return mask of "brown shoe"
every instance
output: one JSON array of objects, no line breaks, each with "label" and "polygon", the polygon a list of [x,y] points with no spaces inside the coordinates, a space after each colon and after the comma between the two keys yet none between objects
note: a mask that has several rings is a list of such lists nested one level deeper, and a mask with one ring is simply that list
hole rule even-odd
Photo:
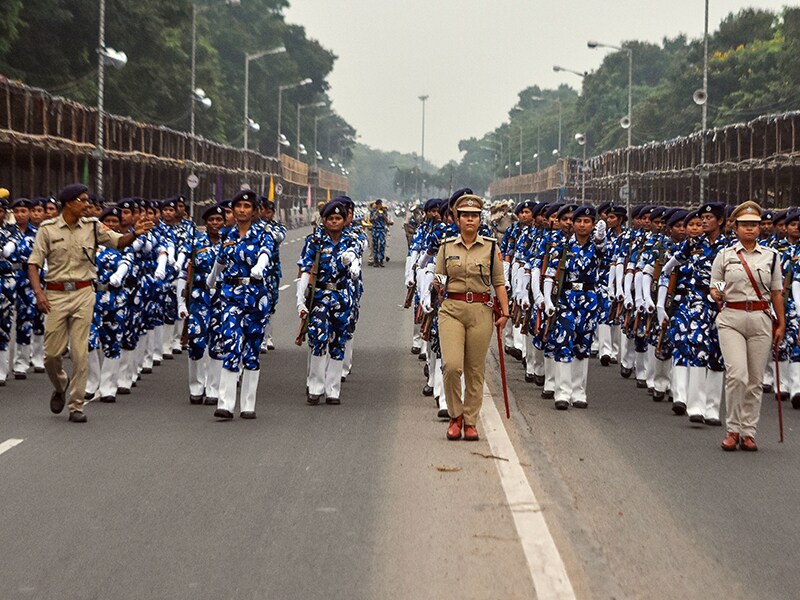
[{"label": "brown shoe", "polygon": [[473,425],[464,425],[464,441],[479,441],[479,435],[475,426]]},{"label": "brown shoe", "polygon": [[753,436],[745,436],[741,438],[740,448],[745,451],[757,451],[758,447],[755,440]]},{"label": "brown shoe", "polygon": [[721,445],[722,449],[726,451],[735,451],[739,443],[740,437],[739,433],[728,432],[724,440]]},{"label": "brown shoe", "polygon": [[451,418],[449,426],[447,432],[447,440],[460,440],[462,433],[463,415],[456,418]]}]

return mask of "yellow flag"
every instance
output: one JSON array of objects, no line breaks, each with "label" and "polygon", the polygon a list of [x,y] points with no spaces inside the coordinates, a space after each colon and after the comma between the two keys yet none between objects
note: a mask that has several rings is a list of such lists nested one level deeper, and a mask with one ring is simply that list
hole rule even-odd
[{"label": "yellow flag", "polygon": [[270,176],[270,181],[269,185],[268,198],[269,201],[274,201],[275,197],[274,183],[273,178],[274,177]]},{"label": "yellow flag", "polygon": [[331,196],[330,189],[327,189],[327,201],[329,201],[331,200]]}]

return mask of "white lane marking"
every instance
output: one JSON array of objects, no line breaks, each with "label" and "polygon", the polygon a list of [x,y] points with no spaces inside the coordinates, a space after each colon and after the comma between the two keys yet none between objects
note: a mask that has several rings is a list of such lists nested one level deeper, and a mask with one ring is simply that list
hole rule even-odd
[{"label": "white lane marking", "polygon": [[0,455],[11,449],[24,441],[23,439],[18,439],[12,438],[0,443]]},{"label": "white lane marking", "polygon": [[543,515],[541,506],[538,502],[520,464],[519,458],[512,444],[488,387],[485,384],[481,420],[493,455],[510,459],[506,461],[498,460],[494,461],[499,473],[501,481],[530,572],[538,599],[574,599],[575,595],[564,564]]},{"label": "white lane marking", "polygon": [[286,284],[284,285],[279,287],[279,291],[282,291],[290,287],[290,284]]}]

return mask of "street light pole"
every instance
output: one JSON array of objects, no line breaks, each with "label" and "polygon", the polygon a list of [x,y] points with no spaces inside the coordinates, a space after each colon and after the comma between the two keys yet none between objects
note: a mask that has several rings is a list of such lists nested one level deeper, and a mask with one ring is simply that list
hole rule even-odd
[{"label": "street light pole", "polygon": [[277,124],[277,144],[276,155],[278,159],[280,159],[281,153],[281,145],[282,140],[281,136],[282,118],[282,95],[283,91],[304,85],[312,83],[311,78],[307,78],[297,83],[279,86]]},{"label": "street light pole", "polygon": [[422,101],[422,118],[421,141],[421,157],[420,168],[417,172],[417,197],[421,199],[422,192],[420,184],[421,182],[420,175],[421,169],[424,164],[425,128],[425,108],[426,102],[430,95],[421,95],[417,98]]},{"label": "street light pole", "polygon": [[708,35],[709,13],[709,0],[705,0],[704,42],[703,89],[705,97],[702,107],[701,155],[700,190],[700,204],[703,204],[705,200],[705,177],[704,173],[705,167],[705,140],[707,125],[708,71]]},{"label": "street light pole", "polygon": [[97,150],[96,175],[95,188],[97,196],[101,196],[103,192],[103,169],[104,147],[104,61],[103,52],[105,48],[105,0],[100,0],[99,7],[99,39],[98,62],[98,98],[97,102],[98,110],[97,133]]}]

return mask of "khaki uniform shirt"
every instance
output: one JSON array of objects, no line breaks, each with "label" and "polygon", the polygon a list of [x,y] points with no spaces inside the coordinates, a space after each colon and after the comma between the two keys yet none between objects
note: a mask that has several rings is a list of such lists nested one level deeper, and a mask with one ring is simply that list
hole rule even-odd
[{"label": "khaki uniform shirt", "polygon": [[745,250],[741,242],[737,242],[733,247],[726,248],[718,253],[712,265],[711,278],[712,287],[718,282],[724,282],[723,294],[725,301],[732,302],[758,301],[758,297],[742,264],[736,252],[741,250],[764,300],[770,300],[770,291],[782,291],[782,282],[781,261],[775,250],[757,243],[752,253]]},{"label": "khaki uniform shirt", "polygon": [[97,277],[95,264],[97,246],[101,245],[117,249],[119,240],[123,236],[107,228],[94,217],[80,218],[73,229],[66,222],[61,215],[57,217],[43,221],[39,227],[28,263],[43,268],[46,259],[48,269],[47,282],[68,282],[93,280]]},{"label": "khaki uniform shirt", "polygon": [[[492,287],[499,287],[504,286],[503,266],[499,255],[497,243],[494,239],[477,235],[476,240],[472,246],[467,248],[460,235],[454,238],[448,238],[441,245],[437,256],[435,273],[447,276],[446,288],[448,292],[462,293],[466,292],[481,293],[490,293]],[[491,253],[494,241],[494,254]]]}]

